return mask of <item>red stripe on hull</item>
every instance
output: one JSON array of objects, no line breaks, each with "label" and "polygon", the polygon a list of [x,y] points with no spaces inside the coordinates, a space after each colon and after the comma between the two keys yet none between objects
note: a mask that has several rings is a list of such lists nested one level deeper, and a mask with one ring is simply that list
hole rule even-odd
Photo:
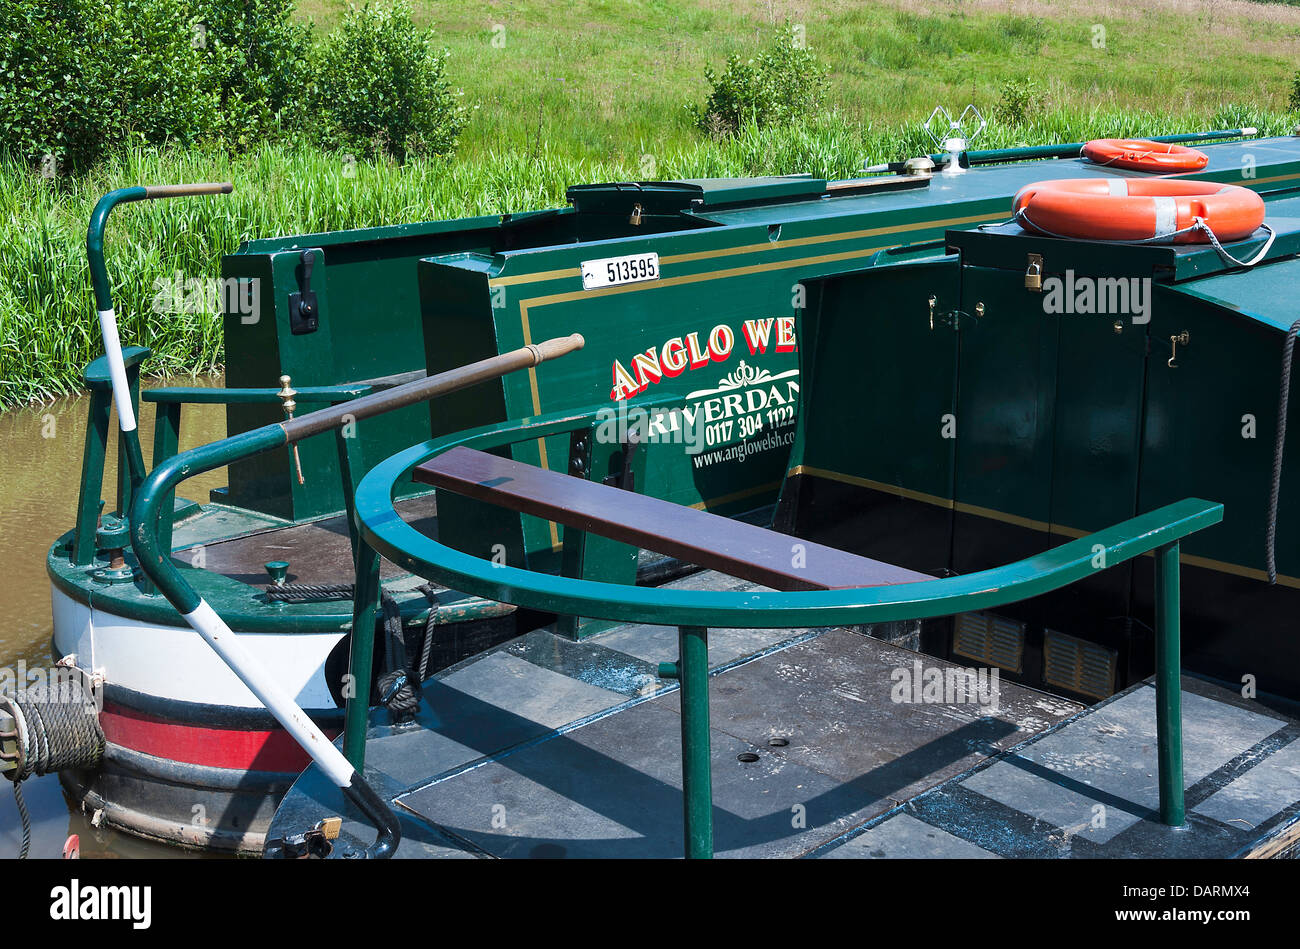
[{"label": "red stripe on hull", "polygon": [[[106,703],[99,719],[107,740],[116,745],[138,752],[173,761],[240,771],[301,772],[310,761],[310,757],[287,732],[278,726],[271,730],[242,730],[210,727],[164,719],[131,709]],[[339,733],[338,729],[324,729],[325,734],[332,739]]]}]

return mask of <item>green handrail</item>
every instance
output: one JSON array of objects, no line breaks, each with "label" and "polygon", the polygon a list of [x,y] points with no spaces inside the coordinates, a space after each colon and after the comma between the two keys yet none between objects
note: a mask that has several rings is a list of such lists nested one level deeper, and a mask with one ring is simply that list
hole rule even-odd
[{"label": "green handrail", "polygon": [[[112,401],[112,371],[107,354],[92,360],[83,371],[83,380],[91,394],[82,464],[76,520],[70,552],[71,563],[84,566],[93,563],[96,548],[95,541],[106,458],[110,405]],[[138,392],[140,368],[151,352],[144,347],[122,347],[123,366],[132,401],[157,403],[153,462],[155,466],[175,454],[179,447],[180,409],[183,404],[275,404],[281,401],[275,388],[165,387]],[[374,388],[365,382],[327,386],[309,386],[295,391],[297,402],[336,404],[370,394]],[[117,515],[125,518],[130,512],[133,489],[138,483],[131,468],[133,453],[127,433],[119,434],[118,497]],[[171,507],[164,505],[161,514],[162,531],[170,530]]]},{"label": "green handrail", "polygon": [[[525,419],[511,425],[490,426],[424,442],[381,462],[360,481],[355,498],[359,534],[365,550],[374,551],[366,569],[376,569],[379,554],[413,573],[452,588],[536,610],[679,628],[679,659],[664,671],[682,682],[683,783],[687,857],[712,856],[712,810],[707,689],[707,628],[803,628],[919,619],[994,608],[1047,593],[1144,554],[1154,552],[1156,564],[1157,724],[1161,821],[1175,827],[1185,820],[1182,755],[1179,626],[1179,540],[1222,520],[1223,505],[1193,498],[1179,501],[1009,565],[960,576],[888,586],[818,591],[754,593],[645,588],[546,575],[484,560],[447,547],[413,529],[394,512],[393,493],[414,467],[460,444],[486,450],[569,431],[595,419],[595,410]],[[356,748],[355,723],[350,715],[345,726],[345,748]]]},{"label": "green handrail", "polygon": [[[111,405],[113,400],[112,371],[108,355],[93,359],[82,372],[83,381],[90,392],[74,535],[70,550],[70,563],[81,566],[92,564],[94,559],[107,449]],[[132,455],[127,433],[120,432],[116,513],[122,518],[129,512],[134,481],[130,461]],[[122,369],[129,398],[134,406],[138,392],[141,363],[151,354],[148,348],[129,346],[121,349]]]},{"label": "green handrail", "polygon": [[174,197],[230,193],[234,189],[231,183],[205,183],[190,185],[133,186],[110,191],[100,198],[92,212],[87,231],[87,258],[105,353],[105,358],[118,415],[118,419],[132,491],[146,477],[137,429],[133,392],[128,383],[104,254],[104,236],[109,216],[119,204]]},{"label": "green handrail", "polygon": [[[401,839],[400,824],[395,814],[344,756],[240,642],[231,629],[190,584],[171,556],[170,543],[164,544],[158,528],[161,510],[181,481],[328,430],[337,432],[348,424],[494,379],[508,372],[529,368],[582,348],[584,340],[576,335],[550,340],[485,359],[475,363],[252,430],[172,456],[154,467],[137,491],[130,518],[131,541],[142,570],[194,630],[200,634],[344,794],[373,821],[379,833],[366,854],[376,857],[390,857]],[[373,647],[374,623],[353,632],[353,649]],[[368,698],[369,677],[353,691]],[[344,457],[345,495],[350,475]]]},{"label": "green handrail", "polygon": [[[182,406],[188,404],[282,404],[281,390],[265,388],[161,387],[141,393],[141,401],[156,403],[153,456],[152,461],[155,468],[179,451]],[[370,394],[373,390],[369,384],[357,383],[326,386],[310,386],[296,391],[294,396],[299,403],[321,403],[336,405]],[[174,501],[167,499],[162,502],[158,529],[160,542],[165,548],[170,549],[174,525]],[[339,449],[344,472],[344,497],[350,497],[352,485],[347,482],[347,472],[354,447],[349,439],[340,443]]]},{"label": "green handrail", "polygon": [[[1033,160],[1079,157],[1086,142],[1069,143],[1034,146],[1021,146],[998,149],[978,150],[968,150],[960,153],[968,166],[973,166]],[[1142,136],[1142,140],[1172,144],[1218,141],[1234,138],[1244,138],[1256,136],[1259,131],[1255,128],[1248,127],[1236,129],[1213,131],[1202,133],[1185,133],[1156,136]],[[907,172],[906,161],[893,161],[863,168],[861,173]],[[938,167],[946,164],[951,158],[947,153],[933,153],[928,156]]]},{"label": "green handrail", "polygon": [[364,539],[392,563],[461,591],[539,609],[625,622],[732,627],[793,628],[906,620],[990,608],[1045,593],[1095,574],[1101,549],[1106,567],[1145,553],[1217,522],[1223,517],[1221,504],[1193,499],[1181,501],[1009,565],[977,573],[904,585],[820,591],[745,593],[631,587],[536,573],[517,567],[491,563],[438,543],[393,515],[392,489],[417,465],[459,444],[486,450],[567,432],[594,420],[596,409],[522,419],[508,426],[489,426],[431,440],[407,449],[375,465],[356,488],[357,515]]}]

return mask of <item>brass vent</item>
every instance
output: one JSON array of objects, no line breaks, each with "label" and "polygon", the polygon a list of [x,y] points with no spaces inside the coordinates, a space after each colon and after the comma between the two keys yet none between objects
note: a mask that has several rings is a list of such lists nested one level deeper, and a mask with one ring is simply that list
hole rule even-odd
[{"label": "brass vent", "polygon": [[1044,632],[1044,679],[1046,683],[1099,699],[1105,698],[1113,694],[1118,651],[1049,629]]},{"label": "brass vent", "polygon": [[953,652],[958,655],[1019,674],[1022,670],[1025,634],[1025,624],[987,613],[966,613],[957,615],[953,637]]}]

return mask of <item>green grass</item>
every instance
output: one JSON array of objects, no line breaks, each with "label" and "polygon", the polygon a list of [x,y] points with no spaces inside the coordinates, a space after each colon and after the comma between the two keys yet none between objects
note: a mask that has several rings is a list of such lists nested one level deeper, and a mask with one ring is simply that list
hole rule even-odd
[{"label": "green grass", "polygon": [[[437,42],[451,49],[450,74],[477,110],[463,138],[461,153],[534,148],[540,139],[564,154],[613,160],[664,153],[697,140],[682,104],[706,99],[705,65],[720,66],[729,54],[755,55],[782,18],[804,25],[807,42],[830,68],[829,105],[854,124],[886,127],[921,119],[938,104],[959,109],[971,101],[986,110],[997,103],[1003,80],[1033,78],[1043,83],[1042,109],[1128,109],[1208,115],[1225,103],[1248,103],[1263,110],[1285,110],[1292,76],[1300,65],[1300,9],[1232,0],[1166,0],[1128,4],[1083,0],[1066,4],[1037,0],[932,0],[928,3],[788,0],[741,3],[734,0],[497,0],[412,0],[416,22],[434,28]],[[327,32],[347,6],[346,0],[300,0],[299,14]],[[1105,48],[1093,47],[1093,24],[1105,26]],[[493,26],[504,27],[504,47],[492,47]]]},{"label": "green grass", "polygon": [[[777,14],[806,24],[808,41],[831,68],[828,108],[799,127],[747,132],[732,141],[711,141],[692,128],[682,103],[705,99],[704,64],[721,65],[728,52],[754,53],[770,34],[769,6],[675,0],[582,0],[571,5],[420,0],[415,10],[454,52],[450,73],[478,108],[456,156],[448,161],[361,164],[352,176],[341,156],[297,145],[267,145],[238,157],[202,150],[135,153],[115,158],[83,179],[49,182],[0,161],[0,406],[47,398],[76,388],[81,367],[100,352],[84,255],[85,227],[96,197],[112,188],[135,183],[234,180],[233,196],[126,206],[115,214],[107,238],[108,259],[125,340],[153,348],[153,373],[216,369],[222,358],[218,315],[155,313],[151,305],[160,280],[217,276],[220,258],[244,238],[556,206],[569,184],[598,180],[806,172],[826,177],[845,177],[863,165],[931,151],[918,123],[938,102],[959,109],[969,101],[992,113],[1003,80],[1036,78],[1043,88],[1023,125],[991,125],[978,148],[1255,125],[1268,135],[1288,132],[1295,118],[1284,111],[1300,39],[1300,10],[1268,5],[1219,4],[1164,0],[1154,12],[1135,5],[1121,16],[1063,15],[1044,3],[1024,14],[1008,14],[1005,0],[951,0],[929,6],[850,3],[776,5]],[[336,0],[304,0],[301,13],[327,30],[344,6]],[[1105,50],[1090,43],[1092,22],[1108,25]],[[507,27],[504,50],[489,45],[496,22]]]}]

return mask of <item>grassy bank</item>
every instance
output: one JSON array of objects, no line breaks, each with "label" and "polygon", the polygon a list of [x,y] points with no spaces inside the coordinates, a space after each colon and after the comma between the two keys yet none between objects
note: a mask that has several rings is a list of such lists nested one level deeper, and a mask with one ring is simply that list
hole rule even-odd
[{"label": "grassy bank", "polygon": [[[905,158],[931,149],[917,123],[938,103],[958,109],[972,101],[992,116],[1009,80],[1030,89],[1023,121],[997,120],[977,145],[990,147],[1254,125],[1271,134],[1290,131],[1294,117],[1286,113],[1291,78],[1300,62],[1300,8],[1235,1],[1159,0],[1126,8],[1103,0],[1081,0],[1065,9],[1041,0],[946,0],[942,2],[731,2],[727,0],[579,0],[569,3],[415,0],[416,17],[453,50],[448,72],[476,109],[454,159],[351,165],[341,156],[299,145],[264,145],[238,157],[196,149],[120,155],[82,179],[46,180],[0,161],[0,407],[75,389],[80,368],[99,352],[84,254],[85,227],[95,199],[110,188],[139,183],[229,179],[237,183],[234,196],[129,206],[116,214],[108,236],[109,263],[126,341],[153,347],[152,372],[204,371],[222,362],[217,314],[156,312],[152,304],[162,281],[217,276],[221,256],[245,238],[560,205],[566,185],[595,180],[804,172],[831,177],[850,175],[864,163]],[[826,110],[798,127],[748,132],[733,140],[713,141],[693,128],[682,104],[705,99],[704,65],[755,52],[782,19],[803,24],[808,42],[830,69]],[[303,0],[298,14],[329,31],[345,5],[339,0]],[[1097,25],[1105,27],[1103,46],[1094,46]]]},{"label": "grassy bank", "polygon": [[[705,141],[657,155],[652,175],[637,159],[606,161],[573,158],[543,144],[534,150],[491,153],[448,161],[349,165],[343,158],[308,148],[269,146],[239,157],[199,152],[137,153],[118,159],[60,191],[26,171],[0,164],[0,401],[5,405],[50,397],[77,387],[79,369],[100,351],[84,254],[85,227],[97,196],[113,188],[140,182],[233,180],[237,187],[233,196],[126,206],[114,216],[107,239],[109,266],[124,339],[153,348],[152,372],[210,371],[222,361],[218,314],[155,312],[154,302],[163,281],[218,276],[220,258],[247,237],[332,230],[560,205],[567,185],[587,181],[803,172],[830,177],[850,175],[864,163],[906,157],[927,150],[917,127],[868,129],[832,114],[802,129],[750,131],[731,141]],[[1254,124],[1266,132],[1281,133],[1291,125],[1286,114],[1222,110],[1218,115],[1183,117],[1172,114],[1120,112],[1070,113],[1058,109],[1023,127],[990,129],[988,147],[1081,140],[1090,136],[1146,134]]]},{"label": "grassy bank", "polygon": [[[1128,5],[1105,0],[759,0],[571,0],[411,0],[417,22],[435,29],[437,42],[451,49],[450,76],[479,107],[462,139],[461,154],[532,147],[541,139],[562,153],[611,159],[667,152],[696,140],[682,103],[703,101],[709,90],[702,74],[706,65],[720,66],[731,52],[752,57],[766,42],[772,26],[786,20],[803,25],[807,42],[830,68],[828,103],[853,123],[891,126],[923,118],[938,104],[959,108],[972,101],[985,108],[998,102],[1004,80],[1037,82],[1033,109],[1130,109],[1206,114],[1231,101],[1274,111],[1286,108],[1292,76],[1300,65],[1300,8],[1236,0],[1148,0]],[[348,0],[299,0],[298,14],[324,33],[336,24]]]}]

